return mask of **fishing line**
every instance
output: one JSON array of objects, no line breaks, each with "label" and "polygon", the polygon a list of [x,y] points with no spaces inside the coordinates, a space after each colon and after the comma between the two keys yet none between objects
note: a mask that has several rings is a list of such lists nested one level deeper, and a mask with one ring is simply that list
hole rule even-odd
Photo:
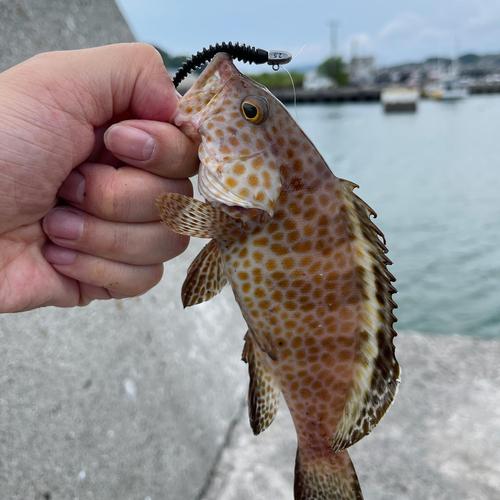
[{"label": "fishing line", "polygon": [[292,75],[291,74],[286,68],[282,67],[281,68],[288,73],[292,86],[294,98],[293,104],[295,112],[297,124],[299,120],[297,109],[297,100],[296,91]]},{"label": "fishing line", "polygon": [[293,59],[296,59],[298,56],[303,50],[307,45],[307,44],[306,42],[294,57],[293,55]]},{"label": "fishing line", "polygon": [[[74,322],[86,317],[98,314],[108,307],[111,302],[103,302],[101,306],[97,306],[95,310],[89,311],[64,320],[60,321],[56,323],[52,323],[44,326],[44,328],[48,330],[50,329],[59,327],[68,323]],[[129,298],[117,299],[113,299],[120,301],[116,303],[124,303],[136,298],[137,297],[127,297]]]}]

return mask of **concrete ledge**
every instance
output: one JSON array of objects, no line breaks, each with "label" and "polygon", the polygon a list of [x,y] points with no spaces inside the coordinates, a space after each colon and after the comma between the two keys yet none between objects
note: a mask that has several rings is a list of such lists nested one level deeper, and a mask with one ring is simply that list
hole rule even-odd
[{"label": "concrete ledge", "polygon": [[[193,241],[187,253],[167,266],[162,284],[143,297],[117,302],[98,303],[84,309],[48,309],[0,317],[0,481],[3,497],[15,500],[119,499],[222,500],[292,499],[295,433],[284,402],[276,422],[262,435],[254,438],[248,425],[245,402],[248,378],[246,365],[240,361],[245,325],[229,289],[206,304],[182,310],[179,291],[188,265],[205,242]],[[483,341],[453,336],[435,337],[403,332],[396,338],[397,354],[403,368],[403,380],[396,403],[375,431],[352,448],[351,454],[367,500],[417,499],[490,500],[500,496],[500,341]]]},{"label": "concrete ledge", "polygon": [[[453,336],[447,337],[433,337],[410,333],[404,333],[397,337],[397,354],[403,368],[402,383],[395,404],[373,433],[349,449],[362,486],[365,500],[438,500],[492,500],[500,497],[500,342],[475,340]],[[211,487],[203,500],[293,500],[293,473],[296,448],[295,433],[291,419],[283,404],[276,420],[264,434],[254,438],[249,427],[246,415],[235,428],[230,441],[213,476]]]},{"label": "concrete ledge", "polygon": [[180,288],[190,261],[206,242],[194,241],[187,253],[165,267],[165,278],[155,290],[137,299],[96,303],[86,308],[67,310],[51,308],[14,315],[0,315],[0,499],[18,500],[67,499],[192,499],[203,489],[210,471],[225,441],[226,434],[245,397],[246,367],[240,358],[246,328],[229,289],[212,302],[183,311],[180,298]]}]

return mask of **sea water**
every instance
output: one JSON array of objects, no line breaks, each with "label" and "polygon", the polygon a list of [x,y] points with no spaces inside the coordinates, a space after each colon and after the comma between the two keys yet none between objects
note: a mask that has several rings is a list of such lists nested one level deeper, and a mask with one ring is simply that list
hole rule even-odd
[{"label": "sea water", "polygon": [[399,114],[384,114],[381,103],[318,104],[297,106],[299,123],[315,144],[335,175],[357,183],[361,188],[354,191],[378,213],[376,222],[387,238],[388,256],[395,264],[389,268],[396,277],[397,329],[439,334],[456,333],[487,338],[500,338],[500,96],[472,96],[456,102],[420,101],[417,113]]}]

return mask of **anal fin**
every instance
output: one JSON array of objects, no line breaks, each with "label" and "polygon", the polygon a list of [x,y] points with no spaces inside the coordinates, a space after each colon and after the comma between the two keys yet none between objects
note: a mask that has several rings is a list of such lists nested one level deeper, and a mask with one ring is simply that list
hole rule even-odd
[{"label": "anal fin", "polygon": [[250,424],[255,435],[257,435],[264,431],[273,421],[278,411],[279,407],[280,389],[273,375],[270,370],[266,365],[267,354],[261,352],[257,347],[249,331],[245,336],[245,343],[242,358],[248,365],[250,380],[248,395],[249,416]]},{"label": "anal fin", "polygon": [[320,458],[311,455],[306,452],[302,453],[300,447],[297,452],[295,470],[294,493],[295,500],[364,500],[355,470],[347,451],[336,453],[332,452]]},{"label": "anal fin", "polygon": [[179,234],[202,238],[219,238],[227,240],[235,240],[244,230],[244,223],[240,220],[238,220],[225,213],[221,208],[201,201],[194,198],[176,193],[164,193],[157,198],[156,204],[159,210],[161,219],[166,226],[173,231]]},{"label": "anal fin", "polygon": [[202,249],[190,266],[187,272],[187,276],[184,282],[181,293],[183,306],[188,307],[209,300],[214,296],[220,292],[227,283],[227,279],[223,265],[221,254],[216,241],[217,240],[213,240]]}]

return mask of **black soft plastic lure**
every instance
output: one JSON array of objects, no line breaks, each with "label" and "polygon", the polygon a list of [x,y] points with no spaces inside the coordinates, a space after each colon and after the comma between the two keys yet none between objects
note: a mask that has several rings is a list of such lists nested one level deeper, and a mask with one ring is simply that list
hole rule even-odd
[{"label": "black soft plastic lure", "polygon": [[244,44],[228,42],[222,42],[198,52],[185,61],[176,74],[173,80],[176,89],[180,82],[190,73],[212,59],[217,53],[222,52],[228,53],[232,58],[240,61],[258,64],[268,64],[273,66],[273,69],[277,70],[282,65],[286,64],[291,61],[292,57],[289,52],[273,50],[269,51]]}]

